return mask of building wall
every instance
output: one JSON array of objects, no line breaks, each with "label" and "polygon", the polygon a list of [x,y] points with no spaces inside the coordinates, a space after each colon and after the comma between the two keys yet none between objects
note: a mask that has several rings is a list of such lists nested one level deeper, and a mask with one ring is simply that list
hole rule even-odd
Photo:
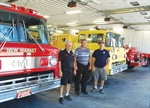
[{"label": "building wall", "polygon": [[150,31],[136,31],[129,29],[122,29],[124,30],[120,31],[120,35],[121,33],[124,38],[125,36],[126,43],[131,42],[131,46],[136,47],[141,51],[145,53],[150,53]]}]

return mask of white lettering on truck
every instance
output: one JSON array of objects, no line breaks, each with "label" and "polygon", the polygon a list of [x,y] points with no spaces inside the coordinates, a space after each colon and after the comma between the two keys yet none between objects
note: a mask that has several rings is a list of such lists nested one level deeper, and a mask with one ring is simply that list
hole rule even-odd
[{"label": "white lettering on truck", "polygon": [[14,67],[24,67],[31,66],[31,61],[29,60],[12,60],[14,61],[10,64]]}]

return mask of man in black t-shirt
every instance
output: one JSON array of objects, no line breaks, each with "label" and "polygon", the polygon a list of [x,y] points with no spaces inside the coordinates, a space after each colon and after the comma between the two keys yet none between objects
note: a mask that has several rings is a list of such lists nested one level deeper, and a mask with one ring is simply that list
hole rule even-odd
[{"label": "man in black t-shirt", "polygon": [[71,50],[72,46],[72,42],[71,41],[67,41],[65,45],[65,49],[64,50],[60,52],[59,61],[59,76],[61,77],[60,90],[60,96],[59,101],[62,105],[63,101],[63,91],[65,84],[66,86],[66,96],[65,94],[64,99],[71,101],[72,99],[69,94],[70,90],[70,88],[72,81],[73,74],[76,75],[76,64],[74,59],[74,55],[72,51]]},{"label": "man in black t-shirt", "polygon": [[95,50],[92,56],[92,66],[93,64],[92,68],[92,72],[94,72],[94,87],[92,91],[93,92],[95,92],[96,91],[99,77],[100,77],[100,90],[99,90],[102,95],[104,92],[103,88],[105,80],[107,80],[107,76],[106,69],[108,67],[110,60],[110,56],[108,51],[104,49],[104,41],[103,43],[102,41],[98,43],[100,47],[99,49]]}]

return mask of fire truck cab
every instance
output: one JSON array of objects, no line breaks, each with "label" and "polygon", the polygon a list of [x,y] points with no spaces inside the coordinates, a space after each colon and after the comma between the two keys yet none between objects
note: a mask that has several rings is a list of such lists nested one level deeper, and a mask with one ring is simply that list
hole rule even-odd
[{"label": "fire truck cab", "polygon": [[9,4],[1,3],[0,1],[0,103],[6,101],[14,99],[18,99],[24,97],[40,92],[51,89],[59,87],[60,83],[60,80],[58,76],[58,62],[59,50],[55,47],[49,45],[49,41],[47,31],[46,19],[42,16],[39,15],[37,11],[31,9],[27,9],[23,7],[14,5],[13,4]]}]

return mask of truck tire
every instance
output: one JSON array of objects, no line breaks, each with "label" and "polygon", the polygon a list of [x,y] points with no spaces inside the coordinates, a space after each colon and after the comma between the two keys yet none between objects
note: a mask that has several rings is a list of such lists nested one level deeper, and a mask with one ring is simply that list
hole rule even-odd
[{"label": "truck tire", "polygon": [[127,60],[128,69],[132,69],[136,66],[130,66],[130,62],[128,61]]},{"label": "truck tire", "polygon": [[148,61],[147,66],[149,66],[150,64],[150,59],[148,59],[147,63]]},{"label": "truck tire", "polygon": [[[150,59],[147,60],[147,65],[141,66],[144,67],[149,66],[150,64]],[[146,58],[143,59],[146,60]]]}]

